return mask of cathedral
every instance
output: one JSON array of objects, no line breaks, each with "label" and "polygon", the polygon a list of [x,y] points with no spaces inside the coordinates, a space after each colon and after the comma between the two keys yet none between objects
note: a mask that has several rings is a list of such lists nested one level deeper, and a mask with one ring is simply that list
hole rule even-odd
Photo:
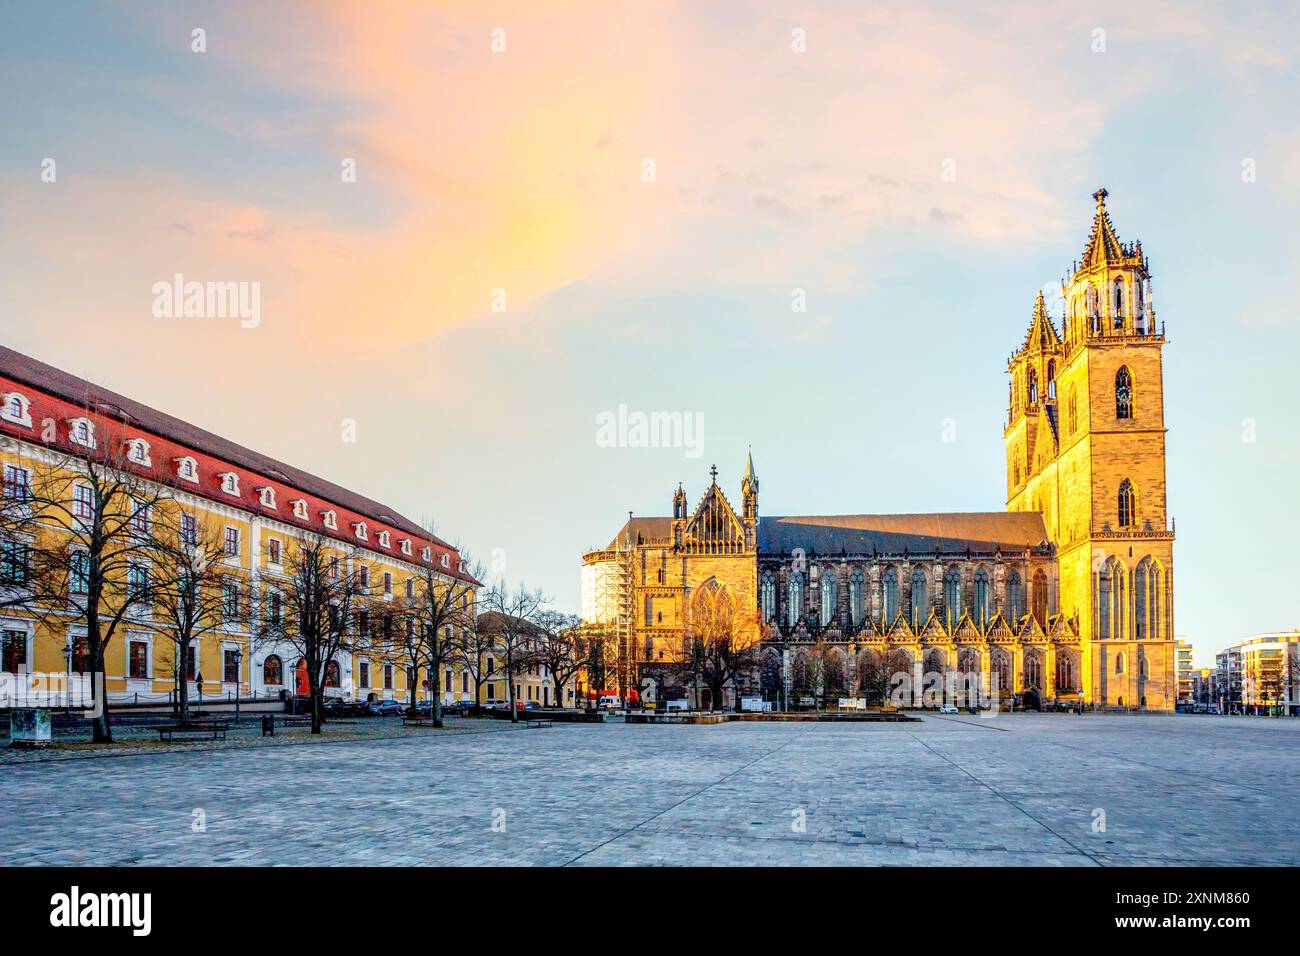
[{"label": "cathedral", "polygon": [[[1085,249],[1061,287],[1065,314],[1059,330],[1039,293],[1024,339],[1009,360],[1010,386],[1005,438],[1007,495],[1005,512],[759,516],[759,477],[750,454],[734,506],[711,471],[711,482],[693,509],[680,485],[672,496],[672,517],[630,517],[607,546],[582,556],[583,621],[617,635],[618,686],[652,697],[688,697],[696,707],[734,705],[740,696],[761,696],[781,707],[817,705],[845,697],[883,703],[892,674],[938,675],[938,686],[953,686],[954,675],[989,688],[999,699],[1129,710],[1173,711],[1176,695],[1172,594],[1173,528],[1167,523],[1162,372],[1163,327],[1155,321],[1148,264],[1140,243],[1121,243],[1106,208],[1107,191],[1095,192],[1096,213]],[[709,688],[682,678],[685,649],[696,639],[721,634],[744,655],[748,667],[728,677],[723,701],[711,700]]]}]

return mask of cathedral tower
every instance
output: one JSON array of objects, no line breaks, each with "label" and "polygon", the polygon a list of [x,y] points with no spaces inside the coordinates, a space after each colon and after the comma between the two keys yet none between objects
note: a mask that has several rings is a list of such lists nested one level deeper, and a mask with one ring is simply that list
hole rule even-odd
[{"label": "cathedral tower", "polygon": [[1172,609],[1172,529],[1167,520],[1162,358],[1164,327],[1157,324],[1151,297],[1149,266],[1140,243],[1121,244],[1106,209],[1106,189],[1093,194],[1098,207],[1082,259],[1062,286],[1065,309],[1064,335],[1059,337],[1040,293],[1025,341],[1008,365],[1012,380],[1006,440],[1009,511],[1041,511],[1060,558],[1058,608],[1068,617],[1077,619],[1082,640],[1084,685],[1089,699],[1112,706],[1172,709],[1176,696]]}]

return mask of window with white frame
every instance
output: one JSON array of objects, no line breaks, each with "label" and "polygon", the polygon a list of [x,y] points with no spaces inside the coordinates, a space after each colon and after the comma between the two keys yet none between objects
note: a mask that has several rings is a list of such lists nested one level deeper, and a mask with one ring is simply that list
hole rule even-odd
[{"label": "window with white frame", "polygon": [[391,596],[393,593],[393,575],[389,572],[383,572],[383,591],[386,596]]},{"label": "window with white frame", "polygon": [[221,588],[222,594],[222,617],[224,622],[229,623],[239,622],[240,616],[240,590],[239,581],[232,575],[225,575],[222,580]]},{"label": "window with white frame", "polygon": [[69,424],[68,438],[71,443],[92,449],[96,447],[93,422],[84,417],[70,419]]},{"label": "window with white frame", "polygon": [[387,548],[391,547],[390,531],[385,530],[378,533],[378,542],[380,546]]},{"label": "window with white frame", "polygon": [[450,568],[450,559],[449,554],[443,553],[440,558],[440,563],[443,568]]},{"label": "window with white frame", "polygon": [[182,480],[192,483],[198,483],[199,480],[197,462],[193,457],[188,456],[185,456],[174,459],[177,477]]},{"label": "window with white frame", "polygon": [[7,673],[18,674],[30,672],[28,651],[29,633],[23,629],[6,627],[0,631],[0,671]]},{"label": "window with white frame", "polygon": [[132,499],[132,512],[130,522],[133,533],[139,536],[147,536],[150,530],[151,518],[151,509],[147,503]]},{"label": "window with white frame", "polygon": [[29,584],[31,577],[31,563],[32,548],[27,542],[10,538],[0,541],[0,587],[24,588]]},{"label": "window with white frame", "polygon": [[408,539],[403,539],[400,543],[400,549],[403,554],[408,556],[412,555],[412,542]]},{"label": "window with white frame", "polygon": [[17,392],[10,392],[3,395],[3,405],[0,409],[0,419],[15,424],[31,428],[32,422],[30,416],[30,403],[26,396]]},{"label": "window with white frame", "polygon": [[239,485],[239,477],[237,473],[231,472],[224,472],[219,474],[221,481],[221,490],[228,495],[237,496],[240,494]]},{"label": "window with white frame", "polygon": [[147,467],[152,467],[149,443],[142,439],[127,439],[127,457],[131,463]]},{"label": "window with white frame", "polygon": [[259,495],[262,507],[273,509],[277,508],[274,488],[270,486],[265,486],[259,489]]},{"label": "window with white frame", "polygon": [[183,544],[191,547],[197,545],[198,537],[198,520],[195,515],[187,512],[182,512],[180,524],[180,537]]},{"label": "window with white frame", "polygon": [[337,530],[337,515],[335,511],[331,510],[326,510],[323,514],[323,522],[325,527],[332,530]]},{"label": "window with white frame", "polygon": [[72,595],[83,595],[87,593],[89,588],[89,556],[84,550],[76,550],[71,553],[69,559],[69,590]]},{"label": "window with white frame", "polygon": [[432,560],[432,548],[427,546],[421,549],[421,557],[423,561],[428,562]]},{"label": "window with white frame", "polygon": [[240,556],[240,528],[227,526],[225,529],[224,540],[224,553],[227,558]]},{"label": "window with white frame", "polygon": [[73,489],[72,509],[74,517],[81,522],[91,521],[94,515],[94,491],[89,485],[76,484]]},{"label": "window with white frame", "polygon": [[368,531],[365,522],[354,522],[354,532],[357,539],[362,540],[368,540]]},{"label": "window with white frame", "polygon": [[150,585],[150,575],[148,566],[142,562],[137,561],[128,563],[127,574],[127,592],[129,599],[138,602],[144,602],[148,597]]},{"label": "window with white frame", "polygon": [[411,577],[407,577],[405,584],[406,598],[414,598],[415,594],[415,579]]},{"label": "window with white frame", "polygon": [[276,538],[269,538],[267,541],[267,549],[268,563],[275,565],[281,565],[282,561],[282,548],[280,539]]},{"label": "window with white frame", "polygon": [[3,495],[6,500],[12,502],[23,502],[28,501],[32,498],[31,485],[31,473],[29,469],[18,465],[6,464],[4,468],[4,476]]},{"label": "window with white frame", "polygon": [[358,579],[361,587],[368,588],[370,581],[369,566],[362,564],[358,568]]},{"label": "window with white frame", "polygon": [[309,518],[308,509],[308,502],[304,499],[295,499],[291,502],[294,516],[302,520],[306,520]]},{"label": "window with white frame", "polygon": [[147,680],[150,676],[150,643],[146,637],[133,635],[128,640],[127,678],[135,680]]}]

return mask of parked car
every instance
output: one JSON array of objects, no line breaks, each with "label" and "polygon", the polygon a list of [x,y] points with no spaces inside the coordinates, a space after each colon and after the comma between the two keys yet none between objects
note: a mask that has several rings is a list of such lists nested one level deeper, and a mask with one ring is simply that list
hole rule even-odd
[{"label": "parked car", "polygon": [[433,703],[431,699],[417,700],[414,706],[414,710],[417,714],[432,715]]},{"label": "parked car", "polygon": [[369,706],[370,713],[381,716],[392,715],[400,715],[404,713],[407,705],[403,702],[395,700],[381,700],[370,703]]},{"label": "parked car", "polygon": [[540,702],[534,700],[526,702],[524,709],[531,710],[540,710],[541,706]]},{"label": "parked car", "polygon": [[472,710],[475,705],[472,701],[453,701],[449,702],[445,702],[442,706],[443,713],[449,715],[460,716],[465,714]]},{"label": "parked car", "polygon": [[952,704],[944,704],[939,707],[939,714],[958,714],[959,712],[957,707]]},{"label": "parked car", "polygon": [[364,703],[354,698],[347,698],[335,697],[326,699],[321,706],[326,717],[351,717],[360,715],[366,712]]}]

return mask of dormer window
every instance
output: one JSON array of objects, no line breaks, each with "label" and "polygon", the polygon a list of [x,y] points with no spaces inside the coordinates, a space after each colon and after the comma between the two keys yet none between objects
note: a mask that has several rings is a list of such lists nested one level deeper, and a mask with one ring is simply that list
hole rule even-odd
[{"label": "dormer window", "polygon": [[323,511],[323,521],[326,528],[333,530],[337,530],[337,515],[335,511],[332,510]]},{"label": "dormer window", "polygon": [[277,508],[274,488],[270,486],[263,486],[258,489],[258,492],[261,504],[264,508],[275,509]]},{"label": "dormer window", "polygon": [[218,473],[221,480],[221,490],[228,495],[239,496],[240,492],[239,487],[239,477],[237,473],[231,472]]},{"label": "dormer window", "polygon": [[385,548],[391,548],[391,540],[390,531],[385,530],[378,533],[378,541],[379,545]]},{"label": "dormer window", "polygon": [[126,442],[127,458],[133,464],[152,468],[149,443],[142,439],[128,439]]},{"label": "dormer window", "polygon": [[353,524],[355,537],[359,540],[368,540],[368,531],[365,522],[354,522]]},{"label": "dormer window", "polygon": [[449,554],[443,553],[440,558],[440,563],[441,567],[446,568],[450,568],[450,563]]},{"label": "dormer window", "polygon": [[409,556],[413,554],[412,542],[408,539],[403,539],[400,543],[400,549],[403,554]]},{"label": "dormer window", "polygon": [[193,457],[187,456],[174,459],[177,477],[182,480],[197,484],[199,479],[198,475],[197,462]]},{"label": "dormer window", "polygon": [[304,499],[294,499],[291,503],[294,516],[299,519],[304,520],[308,520],[309,516],[308,511],[308,502]]},{"label": "dormer window", "polygon": [[431,562],[432,558],[432,551],[431,547],[426,546],[421,549],[421,559],[426,562]]},{"label": "dormer window", "polygon": [[3,395],[3,405],[0,409],[0,419],[10,423],[32,428],[30,414],[30,402],[23,394],[16,392],[10,392]]},{"label": "dormer window", "polygon": [[96,447],[93,423],[87,418],[82,417],[69,420],[69,427],[68,438],[71,443],[92,449]]}]

